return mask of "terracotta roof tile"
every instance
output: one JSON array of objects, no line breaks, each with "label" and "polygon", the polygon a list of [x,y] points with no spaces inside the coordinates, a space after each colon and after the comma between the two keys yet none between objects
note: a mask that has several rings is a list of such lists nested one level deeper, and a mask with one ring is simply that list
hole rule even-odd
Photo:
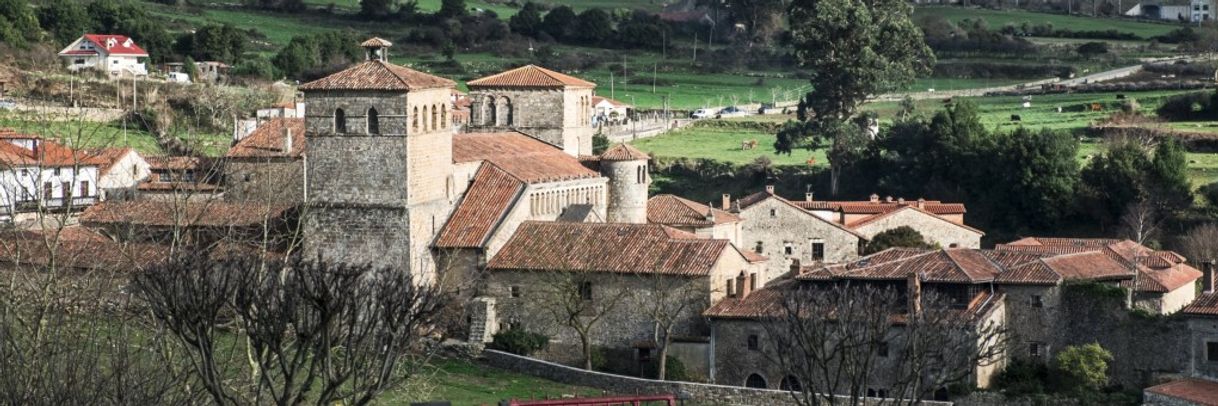
[{"label": "terracotta roof tile", "polygon": [[166,227],[172,226],[197,227],[230,227],[257,226],[268,219],[281,219],[292,206],[278,204],[269,204],[246,202],[239,203],[216,201],[189,203],[154,201],[127,201],[123,202],[107,201],[95,205],[85,210],[80,219],[81,224],[92,226],[110,224],[127,224]]},{"label": "terracotta roof tile", "polygon": [[378,37],[373,37],[361,43],[361,47],[391,47],[392,43],[388,41]]},{"label": "terracotta roof tile", "polygon": [[299,89],[303,91],[328,90],[398,90],[403,91],[440,88],[453,88],[457,84],[450,80],[379,60],[372,60],[363,62],[321,79],[301,85]]},{"label": "terracotta roof tile", "polygon": [[1191,303],[1183,308],[1181,312],[1185,314],[1209,316],[1218,316],[1218,293],[1212,292],[1207,292],[1200,295]]},{"label": "terracotta roof tile", "polygon": [[599,156],[600,160],[605,161],[621,161],[644,160],[649,160],[651,156],[631,145],[623,143],[620,143],[610,148]]},{"label": "terracotta roof tile", "polygon": [[145,158],[152,170],[167,170],[172,171],[197,170],[209,163],[203,159],[198,157],[188,156],[150,156]]},{"label": "terracotta roof tile", "polygon": [[[825,210],[838,211],[850,214],[880,214],[906,207],[917,207],[919,201],[881,201],[877,202],[865,201],[819,201],[797,200],[792,202],[807,210]],[[922,200],[923,210],[938,215],[961,214],[967,213],[964,205],[959,203],[944,203],[940,201],[928,200]]]},{"label": "terracotta roof tile", "polygon": [[474,87],[541,87],[550,88],[554,87],[563,88],[595,88],[595,83],[533,65],[527,65],[467,82],[467,86]]},{"label": "terracotta roof tile", "polygon": [[586,272],[639,273],[655,273],[673,275],[704,276],[709,274],[722,254],[731,244],[725,240],[674,237],[665,226],[648,224],[579,223],[527,221],[521,224],[512,237],[486,267],[491,270],[579,271]]},{"label": "terracotta roof tile", "polygon": [[501,221],[509,213],[513,202],[517,200],[525,187],[524,183],[491,163],[486,163],[481,166],[475,175],[472,184],[437,237],[435,245],[441,248],[482,248]]},{"label": "terracotta roof tile", "polygon": [[784,302],[786,294],[797,286],[797,282],[790,279],[783,279],[771,283],[761,289],[755,290],[743,298],[731,297],[722,299],[703,312],[703,316],[724,319],[750,319],[783,315],[784,309]]},{"label": "terracotta roof tile", "polygon": [[[1122,284],[1139,292],[1166,293],[1192,283],[1201,277],[1201,272],[1186,264],[1185,258],[1171,251],[1156,251],[1128,240],[1110,239],[1028,237],[1010,243],[997,245],[995,249],[999,251],[1032,253],[1048,255],[1044,263],[1065,279],[1124,279]],[[1133,268],[1138,273],[1138,278],[1132,278]]]},{"label": "terracotta roof tile", "polygon": [[[654,196],[647,201],[647,222],[672,226],[708,227],[717,224],[739,222],[740,218],[734,214],[705,205],[672,195],[665,194]],[[713,221],[706,219],[708,212],[714,213]]]},{"label": "terracotta roof tile", "polygon": [[738,200],[734,206],[739,210],[741,210],[771,198],[777,199],[777,201],[784,203],[806,213],[810,216],[825,223],[854,235],[859,238],[866,239],[866,237],[854,230],[832,221],[820,217],[794,204],[790,201],[775,194],[771,194],[763,191],[749,195]]},{"label": "terracotta roof tile", "polygon": [[99,176],[105,176],[113,168],[115,164],[129,153],[134,151],[130,148],[100,148],[102,149],[83,150],[89,161],[97,165]]},{"label": "terracotta roof tile", "polygon": [[1144,389],[1147,392],[1162,395],[1190,402],[1195,405],[1202,406],[1218,406],[1218,382],[1194,378],[1190,378],[1173,381]]},{"label": "terracotta roof tile", "polygon": [[[32,266],[48,266],[53,258],[57,266],[75,269],[129,270],[150,265],[167,257],[169,250],[164,246],[142,243],[120,243],[104,238],[85,238],[82,233],[71,235],[67,233],[62,234],[57,238],[37,232],[24,232],[19,235],[6,232],[0,245],[0,262]],[[48,246],[54,246],[55,250],[51,251]]]},{"label": "terracotta roof tile", "polygon": [[[301,118],[276,118],[262,124],[254,131],[231,148],[226,155],[227,158],[261,158],[284,157],[298,158],[305,152],[305,120]],[[285,138],[290,130],[292,150],[285,153]]]},{"label": "terracotta roof tile", "polygon": [[497,132],[493,133],[468,133],[456,134],[453,138],[453,160],[457,163],[484,161],[492,162],[501,169],[515,177],[528,183],[536,183],[600,177],[600,174],[582,165],[579,160],[550,145],[518,132]]}]

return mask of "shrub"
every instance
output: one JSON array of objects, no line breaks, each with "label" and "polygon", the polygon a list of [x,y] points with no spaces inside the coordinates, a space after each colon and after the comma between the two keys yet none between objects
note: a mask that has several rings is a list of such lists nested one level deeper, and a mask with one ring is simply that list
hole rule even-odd
[{"label": "shrub", "polygon": [[1049,378],[1049,369],[1042,364],[1020,360],[1013,360],[1009,365],[994,377],[994,387],[1001,390],[1009,397],[1044,393],[1046,389],[1046,382]]},{"label": "shrub", "polygon": [[1170,97],[1164,101],[1162,105],[1156,110],[1156,114],[1161,118],[1171,121],[1194,120],[1199,120],[1208,118],[1218,116],[1218,107],[1213,104],[1214,95],[1208,92],[1193,92]]},{"label": "shrub", "polygon": [[597,134],[592,138],[593,144],[592,148],[594,155],[600,155],[610,147],[611,143],[607,136],[601,134]]},{"label": "shrub", "polygon": [[[672,381],[690,381],[691,377],[685,365],[678,359],[670,355],[667,359],[665,380]],[[659,360],[656,358],[644,365],[644,377],[650,379],[658,379]]]},{"label": "shrub", "polygon": [[922,234],[908,226],[901,226],[892,229],[886,230],[875,235],[865,247],[864,254],[870,254],[882,251],[889,248],[897,247],[927,249],[936,248],[933,244],[926,242]]},{"label": "shrub", "polygon": [[1067,388],[1073,386],[1095,390],[1099,389],[1108,382],[1108,363],[1113,360],[1112,354],[1097,343],[1092,343],[1079,346],[1068,346],[1055,357],[1055,368],[1064,378],[1075,385],[1066,385]]},{"label": "shrub", "polygon": [[549,342],[549,338],[541,334],[529,332],[523,329],[513,327],[506,331],[500,332],[494,335],[492,343],[487,347],[519,355],[528,356],[546,348]]},{"label": "shrub", "polygon": [[1207,184],[1199,188],[1198,191],[1211,206],[1212,207],[1218,207],[1218,181],[1213,183]]}]

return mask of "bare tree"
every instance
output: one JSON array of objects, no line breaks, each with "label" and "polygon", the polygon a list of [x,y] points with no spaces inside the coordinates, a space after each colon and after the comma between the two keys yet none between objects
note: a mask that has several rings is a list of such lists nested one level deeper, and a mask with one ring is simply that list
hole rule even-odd
[{"label": "bare tree", "polygon": [[573,271],[547,270],[526,273],[530,277],[534,277],[539,281],[535,285],[537,293],[529,295],[529,308],[534,308],[543,313],[543,318],[561,328],[571,331],[579,340],[585,369],[593,370],[593,339],[600,335],[603,322],[616,312],[618,308],[630,295],[629,290],[624,287],[618,274]]},{"label": "bare tree", "polygon": [[1139,244],[1144,245],[1158,237],[1160,225],[1160,220],[1155,207],[1149,202],[1144,199],[1129,205],[1125,210],[1120,219],[1122,228],[1122,236]]},{"label": "bare tree", "polygon": [[636,311],[648,317],[654,325],[652,341],[658,346],[657,379],[665,380],[667,375],[667,356],[676,330],[682,324],[698,318],[697,312],[707,308],[711,292],[705,279],[668,275],[652,272],[637,275],[642,288],[631,290]]},{"label": "bare tree", "polygon": [[[294,405],[304,403],[366,405],[381,393],[409,379],[418,370],[431,349],[424,343],[433,331],[431,322],[445,305],[445,298],[432,288],[414,285],[409,273],[397,270],[293,261],[286,263],[250,257],[215,261],[205,257],[184,257],[137,275],[134,285],[137,293],[146,302],[156,319],[180,341],[205,389],[216,404],[261,404]],[[248,383],[234,385],[217,353],[234,344],[217,328],[230,318],[249,347],[248,353],[255,372]]]},{"label": "bare tree", "polygon": [[783,389],[791,391],[796,402],[803,405],[861,404],[863,397],[880,395],[884,392],[869,394],[868,389],[882,388],[890,398],[884,401],[894,404],[916,404],[939,389],[966,380],[977,366],[989,365],[999,361],[1005,346],[1005,333],[1000,326],[969,311],[952,307],[932,292],[912,294],[908,299],[895,288],[878,285],[858,285],[844,282],[836,285],[787,287],[781,302],[773,307],[773,312],[763,323],[769,345],[764,352],[768,360],[779,366],[792,381],[784,380]]},{"label": "bare tree", "polygon": [[1212,223],[1207,223],[1195,227],[1190,230],[1183,236],[1179,239],[1179,249],[1186,258],[1195,263],[1218,260],[1218,224]]}]

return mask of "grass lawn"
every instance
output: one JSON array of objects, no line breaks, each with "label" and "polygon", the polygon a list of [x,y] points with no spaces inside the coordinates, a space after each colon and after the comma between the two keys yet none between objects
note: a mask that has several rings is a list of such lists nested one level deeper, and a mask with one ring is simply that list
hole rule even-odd
[{"label": "grass lawn", "polygon": [[[816,160],[816,166],[828,166],[824,150],[809,151],[798,149],[790,155],[780,155],[774,149],[775,135],[753,130],[699,127],[691,127],[660,136],[638,140],[631,144],[657,157],[664,158],[707,158],[741,165],[751,163],[757,158],[763,156],[769,157],[774,165],[806,165],[806,161],[811,158]],[[753,150],[741,150],[741,142],[747,140],[757,140],[757,147]]]},{"label": "grass lawn", "polygon": [[603,395],[603,391],[591,388],[566,385],[531,376],[520,374],[476,364],[470,361],[445,359],[435,362],[435,368],[422,378],[426,381],[417,386],[430,393],[421,396],[408,394],[401,391],[390,391],[380,398],[376,403],[388,405],[403,405],[413,401],[444,400],[450,401],[455,405],[496,405],[500,400],[558,398],[564,395],[573,395],[583,397]]},{"label": "grass lawn", "polygon": [[[27,116],[11,112],[0,112],[0,127],[11,128],[21,133],[32,134],[56,140],[66,145],[77,148],[129,147],[146,156],[165,155],[164,151],[160,148],[152,134],[129,127],[124,129],[121,122],[111,123],[103,123],[79,121],[58,121],[32,120]],[[219,156],[227,152],[230,145],[229,134],[211,133],[200,134],[194,133],[181,133],[175,135],[190,145],[195,146],[205,154],[211,156]]]},{"label": "grass lawn", "polygon": [[[652,0],[548,0],[541,3],[552,6],[566,5],[578,12],[590,8],[615,9],[644,9],[650,11],[660,11],[664,3]],[[494,10],[501,18],[505,19],[515,14],[518,8],[505,5],[500,2],[491,2],[475,0],[466,0],[466,7]],[[313,6],[328,6],[332,4],[337,8],[354,10],[359,8],[359,0],[305,0],[306,4]],[[435,11],[440,9],[441,0],[417,0],[419,11]]]},{"label": "grass lawn", "polygon": [[998,29],[1008,24],[1020,25],[1025,22],[1036,24],[1048,23],[1059,29],[1063,28],[1078,31],[1100,31],[1113,30],[1132,33],[1146,39],[1158,35],[1162,35],[1181,26],[1176,24],[1143,22],[1125,19],[1103,18],[1032,12],[1020,10],[995,10],[979,8],[946,6],[917,6],[914,13],[915,18],[934,16],[941,16],[956,23],[967,18],[975,19],[983,18],[991,29]]}]

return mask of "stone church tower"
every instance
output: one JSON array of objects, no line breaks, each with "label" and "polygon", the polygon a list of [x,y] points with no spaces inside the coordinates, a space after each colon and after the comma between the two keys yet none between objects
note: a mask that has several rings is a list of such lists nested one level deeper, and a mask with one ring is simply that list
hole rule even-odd
[{"label": "stone church tower", "polygon": [[428,278],[434,267],[427,248],[438,227],[444,223],[453,199],[452,160],[452,139],[450,93],[456,84],[452,81],[389,63],[386,59],[389,42],[375,37],[361,44],[368,50],[366,61],[324,78],[300,86],[308,106],[306,114],[306,207],[304,211],[305,255],[333,261],[409,270],[417,277]]},{"label": "stone church tower", "polygon": [[591,126],[592,102],[594,83],[533,65],[532,64],[467,82],[472,105],[468,132],[487,132],[515,130],[555,146],[574,156],[591,155],[593,130]]},{"label": "stone church tower", "polygon": [[618,144],[605,151],[600,157],[600,169],[603,175],[609,178],[608,190],[609,194],[606,221],[612,223],[631,223],[642,224],[647,223],[647,210],[648,192],[651,181],[648,164],[650,158],[647,154],[628,144]]}]

